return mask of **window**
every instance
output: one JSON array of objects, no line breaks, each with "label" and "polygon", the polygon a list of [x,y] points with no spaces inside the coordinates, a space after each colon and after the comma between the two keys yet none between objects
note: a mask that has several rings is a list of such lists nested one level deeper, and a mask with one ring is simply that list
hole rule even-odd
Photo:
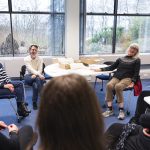
[{"label": "window", "polygon": [[124,53],[129,45],[134,42],[138,43],[140,46],[140,51],[143,53],[150,53],[150,48],[148,42],[150,38],[150,7],[149,9],[150,1],[148,0],[100,0],[102,1],[97,0],[93,1],[94,0],[81,0],[80,3],[80,54],[97,54],[120,53]]},{"label": "window", "polygon": [[[31,44],[35,44],[39,45],[39,51],[40,55],[64,55],[64,32],[65,34],[64,22],[65,14],[64,9],[64,5],[65,1],[63,0],[28,0],[9,0],[9,4],[7,1],[6,5],[9,9],[5,9],[5,14],[0,8],[0,32],[2,36],[1,35],[0,42],[0,55],[3,56],[23,56],[27,54],[28,48]],[[1,9],[1,4],[0,7]]]}]

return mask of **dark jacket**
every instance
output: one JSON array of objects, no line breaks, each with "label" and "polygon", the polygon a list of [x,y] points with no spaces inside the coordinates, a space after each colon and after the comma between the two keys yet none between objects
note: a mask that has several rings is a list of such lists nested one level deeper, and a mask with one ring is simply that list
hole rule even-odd
[{"label": "dark jacket", "polygon": [[1,133],[0,134],[0,150],[19,150],[20,149],[19,145],[18,136],[15,132],[11,132],[10,135],[10,139],[6,137],[6,136]]},{"label": "dark jacket", "polygon": [[[137,125],[133,131],[129,134],[124,143],[124,150],[150,150],[150,138],[144,135],[143,132],[143,127],[139,125]],[[128,131],[124,131],[123,129],[125,125],[123,124],[117,123],[115,123],[111,125],[108,129],[106,133],[106,139],[108,140],[106,146],[107,144],[107,150],[116,150],[115,145],[119,142],[120,136],[122,133],[126,133]]]},{"label": "dark jacket", "polygon": [[119,58],[117,59],[115,63],[114,63],[110,66],[103,68],[102,67],[102,71],[111,71],[117,69],[114,74],[113,77],[115,77],[119,79],[120,80],[126,78],[131,78],[134,83],[136,82],[139,76],[140,66],[141,62],[139,58],[135,58],[128,56],[124,56],[126,57]]}]

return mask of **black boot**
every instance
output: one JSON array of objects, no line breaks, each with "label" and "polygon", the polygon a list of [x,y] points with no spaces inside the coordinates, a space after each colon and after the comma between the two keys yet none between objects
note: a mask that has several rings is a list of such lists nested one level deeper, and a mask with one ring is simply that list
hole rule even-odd
[{"label": "black boot", "polygon": [[33,109],[36,110],[38,109],[37,102],[33,102]]},{"label": "black boot", "polygon": [[20,116],[26,117],[30,114],[28,113],[32,111],[28,111],[24,103],[20,103],[18,107],[18,110],[17,111],[19,116]]}]

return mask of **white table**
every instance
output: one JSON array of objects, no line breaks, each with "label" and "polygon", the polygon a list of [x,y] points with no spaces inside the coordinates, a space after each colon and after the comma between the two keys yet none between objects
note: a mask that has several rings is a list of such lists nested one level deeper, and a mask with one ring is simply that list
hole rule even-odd
[{"label": "white table", "polygon": [[150,105],[150,96],[146,96],[145,98],[144,96],[144,101],[148,104]]},{"label": "white table", "polygon": [[44,70],[46,74],[50,75],[51,77],[55,77],[69,74],[76,73],[74,74],[79,74],[86,77],[90,77],[90,79],[93,75],[94,76],[101,74],[109,74],[110,72],[111,71],[100,72],[96,72],[90,68],[94,68],[93,69],[106,67],[108,65],[101,64],[97,64],[91,65],[88,67],[87,67],[82,64],[79,65],[78,63],[71,64],[71,69],[64,69],[60,68],[58,63],[54,64],[53,64],[46,66]]}]

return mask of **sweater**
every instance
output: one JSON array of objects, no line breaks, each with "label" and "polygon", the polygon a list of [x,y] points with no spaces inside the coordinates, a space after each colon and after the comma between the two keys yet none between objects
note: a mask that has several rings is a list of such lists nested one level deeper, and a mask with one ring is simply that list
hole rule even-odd
[{"label": "sweater", "polygon": [[126,78],[131,78],[132,82],[136,83],[136,82],[139,77],[140,66],[141,62],[139,58],[134,58],[130,56],[124,56],[126,57],[119,58],[117,59],[115,63],[114,63],[110,66],[103,68],[100,69],[103,71],[111,71],[115,69],[117,69],[114,74],[113,77],[115,77],[120,80]]},{"label": "sweater", "polygon": [[32,59],[30,55],[24,58],[24,60],[25,64],[27,68],[28,73],[27,74],[41,75],[42,73],[43,63],[43,59],[42,58],[38,56],[34,59]]}]

